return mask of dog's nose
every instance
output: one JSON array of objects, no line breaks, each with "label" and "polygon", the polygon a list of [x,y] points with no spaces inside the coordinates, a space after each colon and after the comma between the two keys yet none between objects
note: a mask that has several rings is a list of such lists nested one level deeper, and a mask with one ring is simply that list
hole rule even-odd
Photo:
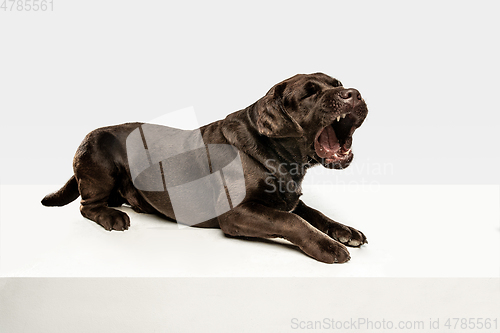
[{"label": "dog's nose", "polygon": [[351,105],[356,106],[361,103],[362,97],[361,99],[361,95],[358,90],[351,88],[343,90],[339,93],[340,97],[345,100],[346,103],[350,103]]}]

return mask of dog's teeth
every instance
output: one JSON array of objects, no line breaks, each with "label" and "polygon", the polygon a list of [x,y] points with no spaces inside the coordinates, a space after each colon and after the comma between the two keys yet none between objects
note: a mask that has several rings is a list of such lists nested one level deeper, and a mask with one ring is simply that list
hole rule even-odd
[{"label": "dog's teeth", "polygon": [[337,121],[340,121],[340,118],[342,117],[338,116],[337,119]]},{"label": "dog's teeth", "polygon": [[344,114],[343,113],[342,118],[345,118],[346,114]]}]

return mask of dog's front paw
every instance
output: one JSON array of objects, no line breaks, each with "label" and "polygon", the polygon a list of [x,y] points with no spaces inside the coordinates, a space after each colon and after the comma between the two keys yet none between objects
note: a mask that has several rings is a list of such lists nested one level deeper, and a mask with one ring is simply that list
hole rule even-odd
[{"label": "dog's front paw", "polygon": [[349,252],[345,246],[334,240],[330,239],[325,239],[319,242],[320,248],[319,260],[323,262],[330,263],[344,263],[350,260],[350,256]]},{"label": "dog's front paw", "polygon": [[326,263],[344,263],[350,260],[350,256],[349,252],[346,247],[342,244],[331,238],[322,233],[316,239],[312,241],[310,239],[300,247],[305,253],[319,261]]},{"label": "dog's front paw", "polygon": [[360,231],[354,228],[346,226],[342,224],[338,223],[330,223],[326,232],[329,236],[343,244],[352,247],[359,247],[364,244],[368,243],[365,235]]}]

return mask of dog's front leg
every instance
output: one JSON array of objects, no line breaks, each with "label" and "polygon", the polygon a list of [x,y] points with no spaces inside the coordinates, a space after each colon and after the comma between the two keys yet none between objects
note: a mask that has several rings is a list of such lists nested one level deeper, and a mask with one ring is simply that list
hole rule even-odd
[{"label": "dog's front leg", "polygon": [[337,222],[329,218],[317,210],[310,207],[301,201],[299,203],[293,212],[321,231],[338,241],[348,246],[354,247],[358,247],[367,242],[366,236],[360,231],[356,229]]},{"label": "dog's front leg", "polygon": [[220,227],[224,233],[233,236],[253,237],[262,238],[283,238],[298,246],[305,253],[319,261],[327,263],[342,263],[347,261],[351,258],[346,247],[328,236],[314,227],[298,215],[291,213],[282,211],[252,202],[242,204],[218,217]]}]

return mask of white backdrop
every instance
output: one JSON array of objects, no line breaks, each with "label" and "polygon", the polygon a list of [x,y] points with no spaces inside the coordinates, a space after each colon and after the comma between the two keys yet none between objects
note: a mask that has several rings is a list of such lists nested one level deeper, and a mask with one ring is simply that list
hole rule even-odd
[{"label": "white backdrop", "polygon": [[[395,184],[422,183],[443,184],[498,184],[500,161],[495,143],[499,142],[497,96],[500,53],[496,43],[498,28],[495,2],[404,2],[314,1],[309,3],[293,1],[235,3],[227,1],[194,2],[126,1],[55,1],[52,12],[32,12],[0,11],[1,50],[0,54],[1,166],[1,184],[60,184],[71,176],[71,158],[86,133],[98,127],[130,121],[146,121],[185,107],[194,107],[200,125],[217,120],[256,101],[274,84],[297,73],[324,72],[341,80],[345,86],[359,89],[368,104],[370,113],[363,127],[355,134],[353,146],[358,169],[350,171],[370,181]],[[388,164],[389,168],[379,174],[375,169]]]}]

